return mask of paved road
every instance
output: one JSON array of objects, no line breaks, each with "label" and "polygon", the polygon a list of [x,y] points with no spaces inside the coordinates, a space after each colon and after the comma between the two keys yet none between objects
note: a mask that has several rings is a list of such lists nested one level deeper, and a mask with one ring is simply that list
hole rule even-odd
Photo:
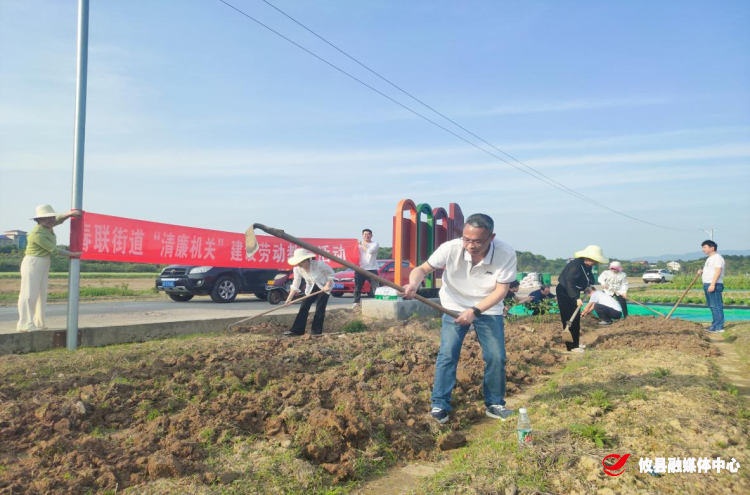
[{"label": "paved road", "polygon": [[[240,295],[235,302],[227,304],[214,303],[209,297],[197,297],[188,302],[180,303],[169,300],[161,301],[126,302],[86,302],[80,304],[79,315],[79,328],[123,325],[139,323],[155,323],[169,321],[201,320],[236,317],[240,319],[273,308],[270,304],[251,295]],[[47,325],[54,330],[67,328],[67,305],[63,303],[47,304]],[[15,306],[0,307],[0,333],[15,333],[18,314]],[[330,297],[329,307],[336,308],[349,307],[352,302],[351,294],[340,298]],[[278,310],[278,314],[297,312],[297,306]],[[527,295],[532,290],[523,288],[517,293],[521,296]]]},{"label": "paved road", "polygon": [[[90,327],[111,326],[139,323],[154,323],[158,322],[215,319],[236,317],[239,319],[277,307],[249,295],[238,297],[235,302],[227,304],[214,303],[209,297],[198,297],[188,302],[182,303],[170,301],[118,302],[85,302],[80,304],[79,315],[79,328]],[[46,314],[48,327],[53,330],[65,329],[67,324],[67,304],[48,304]],[[0,307],[0,333],[14,333],[18,317],[17,308],[11,307]],[[329,308],[349,307],[352,303],[352,297],[335,298],[331,297],[328,304]],[[278,310],[277,314],[294,313],[299,309],[297,305]]]}]

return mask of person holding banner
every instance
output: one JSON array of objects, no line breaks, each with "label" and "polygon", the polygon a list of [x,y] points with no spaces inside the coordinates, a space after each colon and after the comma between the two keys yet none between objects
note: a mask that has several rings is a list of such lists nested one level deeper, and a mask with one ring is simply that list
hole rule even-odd
[{"label": "person holding banner", "polygon": [[83,212],[76,210],[72,210],[66,213],[56,213],[50,205],[41,205],[36,207],[34,219],[38,223],[27,236],[27,246],[20,270],[21,274],[21,284],[18,304],[19,320],[17,326],[18,331],[23,332],[48,329],[45,323],[45,315],[47,296],[48,279],[51,263],[51,254],[57,254],[74,258],[80,258],[82,252],[70,252],[57,246],[57,240],[53,227],[74,216],[80,218]]},{"label": "person holding banner", "polygon": [[[371,229],[364,229],[362,232],[362,240],[358,242],[359,256],[359,266],[377,276],[379,267],[377,259],[379,244],[371,239],[373,235]],[[362,288],[367,278],[356,271],[355,276],[354,301],[352,309],[356,309],[361,308],[361,294]],[[372,293],[374,294],[378,284],[373,280],[369,280]]]},{"label": "person holding banner", "polygon": [[316,301],[316,308],[311,330],[313,336],[322,335],[326,308],[330,293],[333,286],[334,270],[324,262],[313,260],[315,254],[303,248],[299,248],[294,251],[294,255],[288,259],[288,263],[294,266],[293,273],[294,278],[285,306],[291,305],[295,295],[300,292],[300,287],[303,277],[306,283],[305,296],[319,291],[317,296],[311,297],[303,301],[296,318],[290,330],[283,333],[287,336],[300,336],[304,334],[308,315],[312,303]]}]

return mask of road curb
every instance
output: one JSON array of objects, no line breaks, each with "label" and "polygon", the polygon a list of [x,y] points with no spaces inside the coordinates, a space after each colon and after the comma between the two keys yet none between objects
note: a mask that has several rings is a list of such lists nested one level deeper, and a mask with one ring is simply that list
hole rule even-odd
[{"label": "road curb", "polygon": [[[171,338],[181,336],[222,332],[226,330],[227,326],[242,319],[238,317],[212,319],[179,321],[99,327],[85,327],[79,329],[79,347],[98,347],[113,345]],[[31,332],[0,334],[0,355],[40,352],[66,347],[66,330],[47,330]],[[283,314],[257,317],[252,324],[270,322],[281,325],[291,325],[297,314]]]}]

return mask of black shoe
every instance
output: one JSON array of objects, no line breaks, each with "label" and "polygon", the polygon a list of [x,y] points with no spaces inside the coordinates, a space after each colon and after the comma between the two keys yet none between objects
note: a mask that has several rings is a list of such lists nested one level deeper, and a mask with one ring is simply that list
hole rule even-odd
[{"label": "black shoe", "polygon": [[441,424],[446,424],[449,420],[449,412],[445,410],[438,408],[433,407],[430,414],[432,418],[436,421]]},{"label": "black shoe", "polygon": [[323,333],[321,332],[317,333],[312,333],[310,334],[314,337],[319,337],[323,336]]},{"label": "black shoe", "polygon": [[293,337],[301,336],[304,334],[293,333],[295,332],[290,331],[286,331],[281,335]]}]

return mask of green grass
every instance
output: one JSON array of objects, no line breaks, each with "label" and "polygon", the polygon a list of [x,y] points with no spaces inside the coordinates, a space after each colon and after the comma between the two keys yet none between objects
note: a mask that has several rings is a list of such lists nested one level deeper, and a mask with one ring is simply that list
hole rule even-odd
[{"label": "green grass", "polygon": [[[114,272],[84,272],[80,274],[80,279],[108,279],[112,278],[123,279],[147,279],[159,277],[159,273],[130,273],[124,272],[120,273]],[[20,272],[0,272],[0,279],[20,279]],[[49,279],[68,279],[68,273],[64,272],[53,272],[49,274]]]},{"label": "green grass", "polygon": [[604,427],[598,424],[590,424],[586,425],[578,424],[573,424],[568,427],[571,433],[581,438],[589,440],[598,448],[603,448],[606,446],[613,446],[614,444],[613,440],[608,436]]},{"label": "green grass", "polygon": [[610,410],[614,407],[609,399],[607,391],[601,389],[597,389],[589,393],[589,403],[593,406],[601,408],[605,412]]},{"label": "green grass", "polygon": [[[686,290],[695,276],[694,272],[693,274],[677,275],[672,283],[658,284],[651,285],[650,288],[657,290],[673,290],[677,289],[682,290]],[[750,276],[739,275],[737,276],[725,276],[723,279],[725,289],[745,289],[750,290]],[[701,281],[699,278],[692,287],[701,289]]]},{"label": "green grass", "polygon": [[346,323],[343,328],[343,333],[359,333],[367,331],[367,325],[360,320],[353,320]]},{"label": "green grass", "polygon": [[[137,296],[152,296],[159,293],[155,288],[145,289],[130,289],[126,283],[115,287],[84,287],[79,289],[79,297],[84,298],[111,297],[116,296],[136,297]],[[48,294],[48,300],[66,300],[68,297],[68,291],[62,292],[54,292]],[[0,302],[9,302],[18,300],[18,294],[10,293],[0,294]]]},{"label": "green grass", "polygon": [[671,371],[669,369],[660,367],[653,371],[651,375],[657,378],[663,378],[667,377],[671,375]]},{"label": "green grass", "polygon": [[724,342],[732,344],[739,357],[742,374],[746,376],[750,376],[750,323],[732,323],[726,326],[726,332],[723,334],[724,338]]}]

